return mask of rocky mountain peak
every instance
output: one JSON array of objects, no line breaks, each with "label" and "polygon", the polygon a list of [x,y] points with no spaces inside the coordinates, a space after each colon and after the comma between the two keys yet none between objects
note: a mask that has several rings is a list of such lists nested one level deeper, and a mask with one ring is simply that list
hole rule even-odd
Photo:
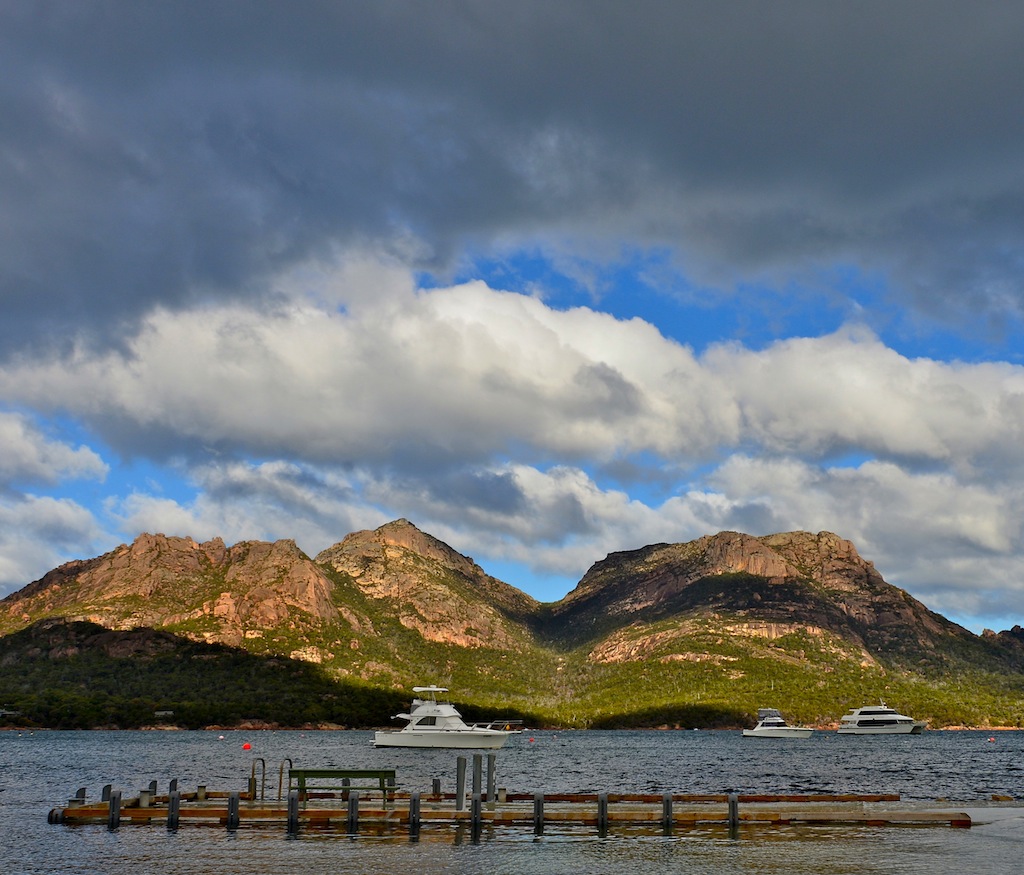
[{"label": "rocky mountain peak", "polygon": [[229,548],[220,537],[201,543],[191,538],[142,533],[129,545],[122,545],[95,559],[63,565],[4,601],[10,620],[59,615],[83,618],[118,630],[146,626],[180,626],[206,630],[195,637],[235,644],[302,615],[315,622],[337,620],[338,612],[332,601],[332,581],[290,540],[241,542]]},{"label": "rocky mountain peak", "polygon": [[349,534],[341,542],[326,549],[316,556],[316,561],[330,565],[355,577],[362,577],[369,565],[388,556],[415,555],[463,574],[472,575],[484,573],[472,559],[458,552],[440,540],[422,531],[406,519],[398,519],[373,530],[363,530]]},{"label": "rocky mountain peak", "polygon": [[945,635],[967,633],[887,583],[870,562],[861,557],[852,543],[830,532],[788,532],[759,537],[736,532],[722,532],[685,543],[652,545],[632,552],[614,553],[592,566],[574,591],[553,607],[555,628],[567,630],[607,629],[617,617],[621,624],[674,616],[730,617],[736,628],[783,624],[778,627],[828,629],[868,649],[927,649]]},{"label": "rocky mountain peak", "polygon": [[[594,600],[620,602],[623,609],[637,611],[671,599],[697,580],[723,575],[742,574],[762,578],[770,584],[792,579],[812,580],[827,587],[841,589],[884,582],[871,563],[862,559],[853,544],[830,532],[788,532],[759,537],[739,532],[726,531],[678,544],[656,544],[638,550],[611,554],[591,567],[578,586],[559,603],[560,607]],[[608,588],[619,592],[615,597]]]},{"label": "rocky mountain peak", "polygon": [[363,593],[373,598],[391,601],[402,625],[417,629],[426,639],[471,647],[490,646],[505,649],[514,649],[521,634],[520,623],[536,611],[537,603],[524,593],[488,575],[471,559],[402,518],[375,529],[353,533],[316,556],[316,561],[352,578]]}]

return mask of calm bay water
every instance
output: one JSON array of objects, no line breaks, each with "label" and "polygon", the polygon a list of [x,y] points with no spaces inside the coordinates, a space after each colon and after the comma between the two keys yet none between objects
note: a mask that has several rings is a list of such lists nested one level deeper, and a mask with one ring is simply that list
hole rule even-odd
[{"label": "calm bay water", "polygon": [[[622,828],[601,839],[586,828],[551,830],[536,838],[529,829],[505,828],[486,833],[477,845],[452,829],[425,828],[420,841],[411,843],[403,834],[349,838],[339,831],[306,831],[291,839],[280,829],[187,826],[172,834],[161,827],[125,825],[113,833],[101,825],[71,827],[46,823],[48,810],[63,806],[80,785],[95,799],[106,782],[130,794],[156,779],[163,793],[172,777],[184,788],[244,789],[255,757],[266,761],[267,796],[276,796],[280,763],[287,757],[298,767],[396,768],[401,788],[428,791],[434,777],[449,791],[454,789],[456,751],[373,750],[369,732],[26,732],[0,731],[0,865],[5,873],[226,873],[386,873],[404,871],[538,875],[570,873],[788,873],[1006,873],[1019,871],[1024,853],[1024,817],[959,830],[943,827],[775,827],[744,825],[735,839],[720,825],[684,830],[669,836]],[[928,732],[918,737],[845,737],[823,732],[806,741],[743,739],[738,732],[538,732],[513,738],[497,755],[498,785],[520,792],[853,792],[899,793],[904,800],[947,800],[967,810],[983,810],[994,793],[1024,800],[1024,732]]]}]

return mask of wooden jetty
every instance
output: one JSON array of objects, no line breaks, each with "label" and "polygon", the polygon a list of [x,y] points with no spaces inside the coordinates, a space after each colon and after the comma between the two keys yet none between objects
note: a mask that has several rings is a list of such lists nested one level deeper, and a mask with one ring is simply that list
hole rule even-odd
[{"label": "wooden jetty", "polygon": [[258,826],[282,828],[293,834],[304,828],[337,828],[355,836],[358,832],[403,831],[414,837],[422,830],[447,826],[469,828],[476,837],[483,831],[507,827],[531,828],[537,835],[549,830],[588,826],[602,835],[615,828],[656,828],[666,832],[706,824],[719,824],[735,830],[744,824],[781,825],[797,824],[932,825],[971,827],[971,817],[962,811],[926,810],[900,803],[899,795],[861,795],[642,794],[634,793],[563,794],[489,793],[455,794],[404,792],[389,784],[381,788],[365,785],[338,790],[288,789],[286,798],[267,801],[250,785],[248,791],[179,791],[174,784],[166,794],[157,794],[154,782],[131,798],[107,786],[100,801],[89,801],[83,787],[64,807],[51,810],[48,820],[56,824],[106,823],[113,830],[125,823],[155,825],[176,829],[187,824],[217,825],[230,829]]}]

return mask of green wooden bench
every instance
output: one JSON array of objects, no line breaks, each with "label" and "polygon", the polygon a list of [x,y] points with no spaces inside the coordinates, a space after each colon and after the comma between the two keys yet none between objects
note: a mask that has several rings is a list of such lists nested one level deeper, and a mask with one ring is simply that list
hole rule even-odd
[{"label": "green wooden bench", "polygon": [[385,808],[394,798],[396,779],[396,771],[392,769],[293,769],[288,770],[288,789],[290,793],[294,781],[297,787],[300,800],[305,804],[311,791],[329,791],[333,794],[341,793],[346,798],[349,791],[380,791]]}]

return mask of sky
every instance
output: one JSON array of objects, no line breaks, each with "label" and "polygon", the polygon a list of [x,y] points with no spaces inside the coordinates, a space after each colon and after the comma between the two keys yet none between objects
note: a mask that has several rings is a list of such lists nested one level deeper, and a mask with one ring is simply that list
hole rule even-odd
[{"label": "sky", "polygon": [[1006,2],[712,2],[571,0],[351,2],[0,0],[0,597],[64,562],[99,555],[146,532],[226,541],[292,539],[311,556],[353,532],[404,517],[543,602],[559,599],[607,553],[719,532],[831,531],[851,541],[887,580],[974,632],[1024,625],[1024,5]]}]

